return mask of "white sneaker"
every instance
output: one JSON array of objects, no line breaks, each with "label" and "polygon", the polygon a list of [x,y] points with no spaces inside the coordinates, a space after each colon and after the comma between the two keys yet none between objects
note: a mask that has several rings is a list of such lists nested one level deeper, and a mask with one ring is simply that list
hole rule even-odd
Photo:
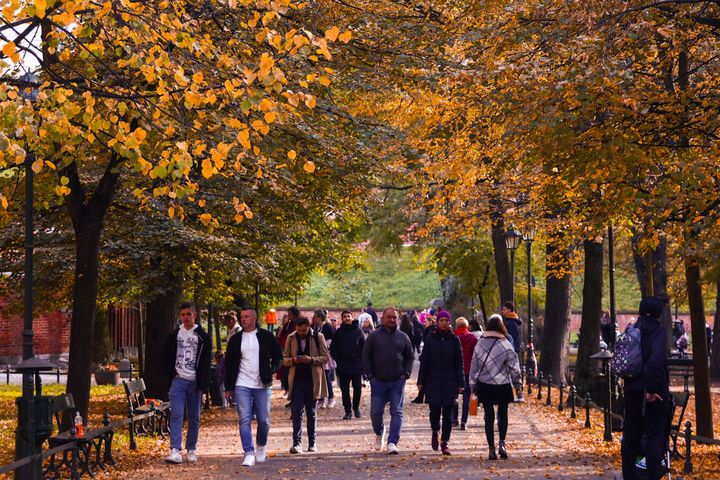
[{"label": "white sneaker", "polygon": [[297,445],[294,445],[289,449],[289,453],[293,454],[297,454],[302,452],[301,447],[298,443]]},{"label": "white sneaker", "polygon": [[196,451],[194,450],[188,450],[187,455],[187,461],[190,463],[196,463],[197,461]]},{"label": "white sneaker", "polygon": [[382,435],[376,435],[375,448],[376,451],[380,451],[384,449],[385,445],[385,441],[384,434]]},{"label": "white sneaker", "polygon": [[516,403],[524,403],[525,401],[524,395],[521,393],[519,394],[518,394],[515,400]]},{"label": "white sneaker", "polygon": [[307,452],[308,452],[312,453],[317,452],[317,447],[314,445],[312,445],[308,447]]},{"label": "white sneaker", "polygon": [[256,453],[255,460],[258,463],[262,463],[266,461],[267,454],[267,450],[266,446],[258,446]]},{"label": "white sneaker", "polygon": [[256,461],[254,453],[246,453],[243,461],[242,466],[248,466],[246,467],[254,466]]},{"label": "white sneaker", "polygon": [[387,453],[390,454],[398,454],[399,452],[397,445],[393,443],[388,443],[387,448]]},{"label": "white sneaker", "polygon": [[330,399],[329,398],[326,408],[334,408],[335,406],[335,402],[334,398]]},{"label": "white sneaker", "polygon": [[169,455],[164,459],[168,463],[180,464],[183,460],[179,450],[177,449],[171,449],[171,451]]}]

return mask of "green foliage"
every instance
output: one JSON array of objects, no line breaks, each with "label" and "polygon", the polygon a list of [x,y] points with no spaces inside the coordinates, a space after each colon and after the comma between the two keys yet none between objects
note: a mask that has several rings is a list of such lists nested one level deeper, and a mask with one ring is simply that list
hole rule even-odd
[{"label": "green foliage", "polygon": [[310,281],[298,299],[298,305],[305,307],[317,307],[360,308],[365,307],[368,301],[379,307],[393,305],[404,308],[426,308],[432,299],[441,297],[440,280],[438,274],[423,270],[412,249],[405,247],[396,254],[382,254],[370,252],[366,254],[366,266],[362,269],[356,269],[341,273],[315,273],[310,277]]}]

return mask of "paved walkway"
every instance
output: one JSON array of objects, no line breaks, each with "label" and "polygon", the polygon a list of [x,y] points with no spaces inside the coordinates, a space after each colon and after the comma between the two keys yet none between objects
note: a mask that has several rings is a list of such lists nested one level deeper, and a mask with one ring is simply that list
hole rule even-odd
[{"label": "paved walkway", "polygon": [[[431,450],[429,443],[430,433],[427,405],[418,405],[408,402],[416,394],[414,384],[406,387],[405,416],[400,444],[400,455],[392,456],[372,450],[373,434],[369,419],[369,391],[363,390],[363,419],[342,420],[342,408],[319,410],[317,442],[319,453],[291,455],[287,452],[291,444],[291,423],[279,391],[273,390],[271,430],[268,446],[269,457],[266,463],[250,468],[243,467],[236,412],[232,410],[217,410],[204,418],[200,438],[197,464],[166,465],[160,457],[150,458],[141,472],[116,473],[120,479],[154,478],[173,479],[276,479],[280,480],[321,478],[350,480],[411,478],[421,480],[444,479],[611,479],[620,477],[607,458],[594,455],[592,445],[578,423],[565,421],[549,408],[532,403],[511,405],[508,444],[510,460],[487,462],[487,448],[484,436],[482,416],[471,417],[466,431],[454,430],[450,443],[452,454],[449,458]],[[305,437],[303,447],[308,447]]]}]

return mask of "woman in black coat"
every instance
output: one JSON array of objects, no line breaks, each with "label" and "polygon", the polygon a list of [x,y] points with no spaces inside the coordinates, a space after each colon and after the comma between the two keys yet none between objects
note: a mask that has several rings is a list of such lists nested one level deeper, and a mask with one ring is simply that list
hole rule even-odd
[{"label": "woman in black coat", "polygon": [[443,455],[450,455],[448,444],[452,429],[453,408],[459,395],[464,389],[464,374],[461,344],[451,329],[450,313],[443,311],[437,316],[437,331],[427,337],[420,358],[420,367],[418,375],[418,387],[423,390],[426,400],[430,407],[430,422],[432,430],[432,436],[431,443],[433,450],[438,450],[439,436],[442,415],[442,433],[440,446]]}]

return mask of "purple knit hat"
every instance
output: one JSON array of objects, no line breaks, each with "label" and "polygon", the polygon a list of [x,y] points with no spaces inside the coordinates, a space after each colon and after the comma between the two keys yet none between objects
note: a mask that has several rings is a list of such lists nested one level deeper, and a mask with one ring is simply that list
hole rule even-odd
[{"label": "purple knit hat", "polygon": [[442,310],[437,314],[436,319],[445,318],[446,318],[451,321],[452,321],[451,313],[445,310]]}]

